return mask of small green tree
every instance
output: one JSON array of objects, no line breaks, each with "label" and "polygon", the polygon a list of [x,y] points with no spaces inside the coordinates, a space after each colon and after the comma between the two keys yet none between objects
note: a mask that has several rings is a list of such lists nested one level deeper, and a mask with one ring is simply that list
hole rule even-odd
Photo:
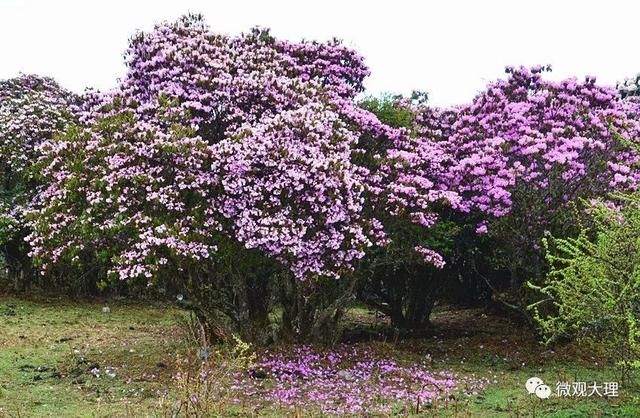
[{"label": "small green tree", "polygon": [[587,205],[587,211],[593,221],[590,228],[584,227],[578,237],[562,239],[547,237],[544,241],[547,259],[550,265],[548,280],[544,286],[528,285],[543,294],[545,298],[529,306],[548,345],[563,339],[583,339],[588,337],[602,343],[615,360],[624,380],[634,368],[640,368],[640,193],[631,195],[614,195],[615,202],[594,201]]}]

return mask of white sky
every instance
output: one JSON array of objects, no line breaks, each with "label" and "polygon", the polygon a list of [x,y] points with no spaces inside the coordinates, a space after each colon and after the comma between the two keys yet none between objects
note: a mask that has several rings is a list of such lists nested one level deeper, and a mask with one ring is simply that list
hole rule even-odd
[{"label": "white sky", "polygon": [[202,13],[215,31],[238,33],[257,25],[270,27],[275,36],[293,40],[302,38],[323,40],[337,36],[364,55],[372,73],[366,84],[370,93],[391,92],[409,93],[413,89],[428,90],[432,104],[444,105],[467,102],[489,80],[502,76],[504,65],[553,64],[554,77],[596,75],[600,82],[610,84],[640,71],[640,31],[637,26],[640,2],[611,0],[603,1],[520,0],[442,1],[333,1],[246,1],[238,0],[216,1],[185,0],[179,1],[142,1],[0,0],[0,78],[14,77],[18,72],[31,72],[54,77],[65,87],[80,92],[86,87],[109,89],[124,72],[122,54],[129,38],[137,29],[150,30],[157,21],[172,20],[189,11]]}]

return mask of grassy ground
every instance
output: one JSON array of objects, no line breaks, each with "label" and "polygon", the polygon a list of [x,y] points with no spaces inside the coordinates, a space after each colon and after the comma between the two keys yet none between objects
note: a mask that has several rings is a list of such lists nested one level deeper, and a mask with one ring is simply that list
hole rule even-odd
[{"label": "grassy ground", "polygon": [[[161,398],[175,395],[176,356],[188,350],[183,324],[185,313],[172,306],[109,301],[110,313],[103,313],[101,302],[70,302],[65,298],[32,297],[19,299],[7,297],[0,298],[0,417],[70,417],[161,416]],[[555,391],[556,381],[620,381],[610,363],[583,347],[570,346],[553,351],[540,347],[526,329],[505,319],[489,316],[477,309],[440,309],[434,315],[435,333],[428,337],[360,343],[369,345],[377,351],[407,360],[430,359],[434,370],[450,370],[463,375],[474,375],[489,379],[491,383],[484,392],[459,397],[444,409],[421,412],[422,416],[525,417],[640,416],[640,383],[637,379],[620,386],[620,398],[553,398],[541,400],[526,393],[523,385],[530,376],[540,377]],[[363,326],[377,322],[373,313],[355,308],[348,319]],[[233,407],[221,414],[247,415],[251,409]],[[261,411],[262,415],[285,416],[284,410]],[[91,374],[92,369],[100,369],[100,379]],[[299,410],[288,416],[306,415]]]},{"label": "grassy ground", "polygon": [[[0,416],[50,416],[54,417],[123,416],[130,412],[134,416],[151,414],[157,407],[158,392],[165,389],[173,373],[171,369],[176,352],[184,351],[184,342],[178,337],[177,319],[182,313],[169,307],[154,305],[127,304],[115,302],[109,302],[111,313],[103,313],[101,303],[72,303],[64,299],[25,299],[2,298],[0,302],[0,399]],[[104,369],[110,366],[116,377],[96,379],[91,373],[92,368]]]}]

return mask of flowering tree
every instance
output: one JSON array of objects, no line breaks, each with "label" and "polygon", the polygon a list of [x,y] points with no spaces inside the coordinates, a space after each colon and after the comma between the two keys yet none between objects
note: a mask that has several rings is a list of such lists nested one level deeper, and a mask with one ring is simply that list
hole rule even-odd
[{"label": "flowering tree", "polygon": [[417,122],[422,112],[428,110],[425,94],[415,93],[410,99],[399,96],[384,96],[380,98],[367,98],[360,103],[363,108],[375,114],[385,125],[365,134],[360,141],[361,150],[354,159],[369,169],[372,174],[369,178],[369,190],[371,194],[369,209],[373,211],[384,227],[388,245],[370,250],[367,265],[362,269],[363,281],[361,296],[364,300],[389,315],[394,326],[413,329],[429,326],[429,317],[440,287],[451,269],[446,269],[445,257],[450,257],[460,229],[446,218],[453,208],[460,208],[461,201],[444,174],[455,163],[441,143],[436,142],[433,135],[423,135]]},{"label": "flowering tree", "polygon": [[23,244],[26,228],[24,216],[26,207],[33,194],[36,182],[30,168],[39,154],[38,147],[43,141],[50,139],[74,119],[72,108],[77,99],[74,95],[60,87],[54,80],[33,75],[22,75],[16,78],[0,81],[0,256],[6,262],[10,275],[16,280],[22,275],[24,280],[20,285],[27,285],[31,264]]},{"label": "flowering tree", "polygon": [[[70,131],[66,137],[46,144],[42,170],[48,185],[33,215],[35,230],[30,237],[33,253],[45,271],[63,261],[81,264],[101,259],[105,269],[121,279],[158,279],[177,276],[215,288],[224,281],[217,275],[231,264],[244,258],[234,251],[243,251],[276,261],[287,270],[297,295],[309,301],[322,281],[308,279],[348,277],[368,248],[385,242],[381,223],[365,208],[370,171],[351,160],[364,132],[386,129],[376,117],[354,105],[354,96],[362,90],[362,80],[368,73],[359,55],[334,41],[327,43],[291,43],[277,40],[261,29],[235,38],[212,33],[199,17],[186,17],[177,22],[159,25],[153,32],[135,35],[125,57],[130,71],[116,91],[90,96],[82,116],[83,127]],[[341,293],[319,298],[318,305],[328,313],[318,314],[317,306],[305,311],[309,318],[339,318],[336,302],[344,302],[351,292],[353,280],[330,281],[330,286],[346,286]],[[266,300],[264,286],[240,286],[257,294],[225,298],[245,301],[231,310],[240,322],[250,298]],[[391,193],[400,200],[401,186]],[[223,292],[237,292],[238,286],[231,286]],[[264,274],[273,275],[273,266]]]},{"label": "flowering tree", "polygon": [[[285,322],[298,334],[336,322],[355,287],[356,270],[368,254],[367,267],[383,270],[388,283],[400,283],[400,319],[413,309],[409,322],[423,324],[429,313],[426,279],[445,269],[458,233],[472,225],[475,233],[488,233],[501,244],[514,291],[528,277],[543,278],[545,266],[537,248],[545,230],[564,237],[576,227],[571,205],[582,199],[638,186],[637,153],[626,145],[640,130],[637,101],[621,99],[614,89],[597,86],[593,79],[552,82],[543,79],[543,67],[508,69],[509,78],[492,83],[468,105],[447,109],[428,108],[423,95],[360,107],[354,102],[368,73],[361,56],[337,42],[282,42],[260,28],[236,37],[213,33],[199,16],[188,16],[133,37],[125,56],[128,73],[114,91],[87,95],[76,127],[66,127],[72,116],[66,96],[46,83],[15,99],[3,99],[2,118],[21,114],[9,106],[27,109],[30,119],[0,123],[2,153],[6,175],[3,188],[9,189],[34,156],[32,145],[44,140],[39,167],[44,186],[31,211],[30,252],[44,273],[72,265],[99,281],[109,277],[128,282],[163,283],[167,289],[185,289],[206,312],[221,311],[235,323],[257,323],[256,329],[263,330],[277,279],[280,300],[288,309]],[[13,230],[20,198],[0,202],[4,214],[0,221],[2,231]],[[66,129],[65,135],[52,139],[53,133]],[[29,108],[37,99],[45,104]]]},{"label": "flowering tree", "polygon": [[[546,270],[538,247],[546,230],[559,236],[568,236],[576,231],[575,212],[569,208],[580,199],[603,196],[611,191],[637,188],[640,173],[637,169],[638,156],[634,149],[627,146],[627,141],[636,139],[639,131],[637,106],[622,100],[615,89],[597,85],[594,79],[588,77],[582,82],[572,79],[554,82],[543,79],[544,67],[508,69],[508,79],[493,82],[468,105],[455,108],[450,115],[450,123],[443,128],[447,132],[446,147],[457,163],[449,170],[450,181],[456,184],[467,210],[479,211],[489,216],[477,228],[478,233],[491,232],[500,242],[507,268],[511,273],[511,289],[517,291],[524,280],[542,280]],[[432,121],[431,129],[438,124]]]},{"label": "flowering tree", "polygon": [[32,255],[45,271],[63,259],[71,263],[79,263],[99,253],[98,259],[114,259],[113,272],[121,278],[150,277],[169,261],[167,257],[199,259],[207,258],[215,248],[207,242],[212,238],[202,226],[206,204],[202,191],[210,180],[201,164],[208,154],[207,145],[194,134],[193,130],[180,124],[180,111],[172,108],[169,100],[161,97],[156,104],[158,124],[148,124],[117,100],[88,126],[72,128],[63,136],[42,146],[44,156],[41,174],[47,181],[47,186],[38,197],[40,205],[35,217],[33,234],[29,237],[32,247]]}]

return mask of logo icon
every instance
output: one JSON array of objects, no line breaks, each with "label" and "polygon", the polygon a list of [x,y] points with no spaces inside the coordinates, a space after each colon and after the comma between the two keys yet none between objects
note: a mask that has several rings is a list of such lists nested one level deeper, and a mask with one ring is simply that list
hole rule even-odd
[{"label": "logo icon", "polygon": [[548,399],[551,395],[551,390],[549,386],[545,385],[541,378],[535,377],[531,377],[526,382],[525,386],[529,394],[535,394],[538,398],[543,399]]}]

